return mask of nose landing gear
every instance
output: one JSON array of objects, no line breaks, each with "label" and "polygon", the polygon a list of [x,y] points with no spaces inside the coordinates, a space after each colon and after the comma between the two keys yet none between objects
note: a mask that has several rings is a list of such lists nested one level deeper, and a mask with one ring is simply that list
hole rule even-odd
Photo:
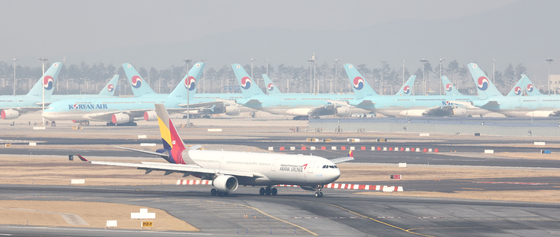
[{"label": "nose landing gear", "polygon": [[322,197],[323,197],[323,191],[322,193],[323,185],[318,185],[316,189],[315,197],[319,198]]}]

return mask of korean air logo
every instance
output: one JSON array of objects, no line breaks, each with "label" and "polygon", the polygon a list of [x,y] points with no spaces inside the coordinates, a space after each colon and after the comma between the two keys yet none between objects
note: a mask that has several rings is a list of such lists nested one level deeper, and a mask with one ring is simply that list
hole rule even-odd
[{"label": "korean air logo", "polygon": [[449,101],[442,101],[442,105],[451,106],[455,106],[456,104]]},{"label": "korean air logo", "polygon": [[113,92],[114,90],[114,86],[111,84],[110,83],[107,87],[108,92]]},{"label": "korean air logo", "polygon": [[45,90],[49,90],[53,89],[53,87],[54,81],[52,77],[48,75],[46,75],[45,77],[44,75],[43,81],[43,85]]},{"label": "korean air logo", "polygon": [[274,90],[274,86],[273,83],[269,83],[267,87],[268,89],[268,91],[273,91]]},{"label": "korean air logo", "polygon": [[189,77],[185,79],[185,86],[189,91],[193,91],[196,87],[196,80],[193,76],[189,76]]},{"label": "korean air logo", "polygon": [[528,92],[532,92],[534,90],[534,86],[532,84],[528,84],[527,86],[527,90]]},{"label": "korean air logo", "polygon": [[356,90],[360,90],[363,89],[364,85],[364,79],[358,76],[359,77],[355,77],[353,81],[353,86]]},{"label": "korean air logo", "polygon": [[72,104],[72,109],[78,109],[78,104],[74,104],[73,106]]},{"label": "korean air logo", "polygon": [[251,87],[252,81],[249,77],[243,77],[241,80],[241,87],[245,90],[249,89]]},{"label": "korean air logo", "polygon": [[445,88],[447,92],[451,92],[453,89],[453,85],[451,84],[447,84],[445,87]]},{"label": "korean air logo", "polygon": [[478,89],[482,90],[483,91],[487,90],[489,86],[489,81],[486,77],[482,76],[480,77],[479,77],[477,81],[478,81],[477,85]]},{"label": "korean air logo", "polygon": [[132,80],[132,87],[136,89],[140,88],[142,84],[142,79],[138,76],[133,76],[131,82]]},{"label": "korean air logo", "polygon": [[522,89],[518,86],[519,87],[515,87],[514,90],[514,94],[517,95],[521,95],[522,91]]},{"label": "korean air logo", "polygon": [[403,89],[404,94],[409,94],[411,90],[409,86],[405,86]]}]

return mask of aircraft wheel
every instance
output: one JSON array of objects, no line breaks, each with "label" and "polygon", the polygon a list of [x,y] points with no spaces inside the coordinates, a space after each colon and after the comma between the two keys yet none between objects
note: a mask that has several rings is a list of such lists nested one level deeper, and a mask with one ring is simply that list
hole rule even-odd
[{"label": "aircraft wheel", "polygon": [[216,189],[211,189],[211,196],[216,196],[217,194],[218,193]]},{"label": "aircraft wheel", "polygon": [[277,195],[278,190],[276,188],[272,188],[271,190],[271,194],[273,195]]},{"label": "aircraft wheel", "polygon": [[261,195],[265,195],[265,191],[266,192],[265,188],[260,188],[259,193]]},{"label": "aircraft wheel", "polygon": [[315,195],[315,197],[319,198],[320,196],[319,192],[316,192]]},{"label": "aircraft wheel", "polygon": [[323,197],[323,193],[321,191],[319,194],[320,197]]},{"label": "aircraft wheel", "polygon": [[266,195],[271,195],[271,189],[272,188],[268,187],[266,189]]}]

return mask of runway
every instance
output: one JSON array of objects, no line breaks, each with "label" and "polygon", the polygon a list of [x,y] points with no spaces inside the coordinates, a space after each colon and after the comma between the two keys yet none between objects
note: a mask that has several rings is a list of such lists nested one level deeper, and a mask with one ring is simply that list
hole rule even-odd
[{"label": "runway", "polygon": [[527,236],[543,236],[560,234],[560,205],[552,204],[457,200],[430,198],[417,198],[395,197],[388,194],[383,196],[373,196],[353,194],[354,191],[336,190],[326,190],[324,198],[314,198],[312,194],[293,188],[280,188],[278,196],[261,196],[257,194],[258,189],[245,187],[227,197],[213,197],[209,195],[209,187],[159,186],[103,186],[97,187],[49,186],[26,186],[0,185],[0,199],[42,200],[96,201],[140,205],[166,210],[172,215],[194,225],[202,231],[198,233],[187,233],[89,229],[85,228],[48,228],[0,226],[0,234],[55,236],[65,235],[78,236],[124,236],[132,234],[143,236],[173,236],[179,234],[230,236],[239,234],[256,236],[267,235],[284,236],[302,235],[309,236],[449,236],[493,236],[504,235]]}]

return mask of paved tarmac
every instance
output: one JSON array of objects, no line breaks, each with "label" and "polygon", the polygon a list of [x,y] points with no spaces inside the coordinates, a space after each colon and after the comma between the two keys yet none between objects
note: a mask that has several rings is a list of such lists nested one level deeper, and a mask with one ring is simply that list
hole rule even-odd
[{"label": "paved tarmac", "polygon": [[41,200],[96,201],[140,205],[162,209],[200,229],[202,232],[163,232],[91,229],[85,228],[51,228],[19,226],[0,226],[0,235],[9,234],[21,236],[175,236],[179,234],[231,236],[240,234],[258,236],[268,235],[283,236],[303,235],[308,236],[446,236],[556,236],[560,234],[560,204],[527,203],[399,197],[388,194],[381,196],[358,195],[349,190],[325,190],[324,198],[314,198],[312,192],[305,193],[299,188],[280,188],[278,196],[261,196],[257,194],[258,188],[243,187],[228,197],[213,197],[209,195],[209,187],[183,186],[79,186],[44,186],[0,185],[0,199]]}]

